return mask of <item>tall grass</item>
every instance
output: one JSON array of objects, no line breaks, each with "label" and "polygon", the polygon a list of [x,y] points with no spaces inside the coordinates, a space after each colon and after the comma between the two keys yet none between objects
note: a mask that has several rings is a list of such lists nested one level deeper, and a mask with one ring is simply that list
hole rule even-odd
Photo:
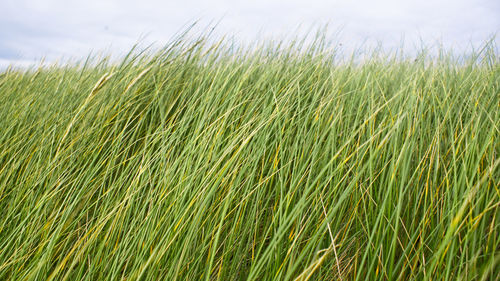
[{"label": "tall grass", "polygon": [[322,39],[309,44],[297,41],[288,45],[276,42],[245,48],[223,41],[212,43],[208,39],[190,40],[180,38],[156,53],[131,53],[117,65],[104,60],[26,70],[5,70],[0,76],[0,280],[496,280],[500,266],[500,191],[499,187],[500,67],[498,56],[491,44],[468,58],[418,56],[417,60],[396,56],[374,55],[363,63],[347,60],[339,62]]}]

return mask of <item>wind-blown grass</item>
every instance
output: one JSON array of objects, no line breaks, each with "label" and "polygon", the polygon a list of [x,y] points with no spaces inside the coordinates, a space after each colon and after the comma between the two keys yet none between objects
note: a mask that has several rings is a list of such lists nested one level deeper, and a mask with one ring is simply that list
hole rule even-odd
[{"label": "wind-blown grass", "polygon": [[499,212],[500,196],[499,184],[500,68],[497,54],[490,47],[466,59],[420,57],[416,60],[395,56],[376,56],[361,63],[336,61],[334,54],[321,39],[310,45],[296,43],[286,47],[278,42],[259,47],[243,48],[220,41],[212,45],[206,40],[191,41],[182,39],[153,54],[131,54],[120,63],[96,62],[27,70],[6,70],[0,77],[0,280],[491,280],[498,278],[500,258]]}]

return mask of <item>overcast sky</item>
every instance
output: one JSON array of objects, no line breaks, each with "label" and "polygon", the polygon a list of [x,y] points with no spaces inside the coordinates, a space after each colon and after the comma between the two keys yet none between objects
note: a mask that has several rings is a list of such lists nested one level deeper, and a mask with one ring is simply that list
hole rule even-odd
[{"label": "overcast sky", "polygon": [[299,25],[307,27],[328,24],[332,35],[339,36],[333,39],[349,46],[359,45],[368,42],[380,42],[389,47],[398,46],[403,36],[409,45],[422,39],[427,44],[434,44],[438,41],[448,48],[466,49],[473,45],[478,46],[492,35],[500,30],[500,0],[425,0],[415,1],[393,0],[349,0],[337,1],[313,0],[299,1],[256,0],[250,1],[224,0],[205,1],[197,0],[164,1],[154,0],[133,1],[129,0],[0,0],[0,67],[11,63],[24,64],[39,60],[43,57],[48,61],[84,57],[91,51],[104,51],[121,55],[140,39],[142,43],[165,44],[177,32],[196,20],[200,20],[199,27],[205,27],[212,21],[220,21],[216,30],[217,34],[230,34],[243,41],[272,36],[276,37],[293,34]]}]

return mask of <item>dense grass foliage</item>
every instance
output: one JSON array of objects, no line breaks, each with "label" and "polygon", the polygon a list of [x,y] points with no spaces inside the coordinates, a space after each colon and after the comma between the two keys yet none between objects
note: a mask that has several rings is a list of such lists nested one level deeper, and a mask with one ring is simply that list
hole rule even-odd
[{"label": "dense grass foliage", "polygon": [[497,54],[490,48],[475,56],[455,60],[450,56],[410,58],[374,55],[368,60],[338,62],[321,39],[310,45],[273,43],[245,48],[221,42],[210,44],[205,40],[192,41],[182,39],[153,54],[132,53],[118,65],[103,61],[28,70],[5,70],[0,76],[0,280],[495,280],[500,269],[499,188],[500,66]]}]

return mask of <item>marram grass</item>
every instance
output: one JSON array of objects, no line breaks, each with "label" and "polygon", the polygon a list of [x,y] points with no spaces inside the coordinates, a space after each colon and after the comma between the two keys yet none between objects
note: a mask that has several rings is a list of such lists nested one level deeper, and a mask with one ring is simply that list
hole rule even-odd
[{"label": "marram grass", "polygon": [[6,69],[0,75],[0,280],[498,280],[500,265],[500,190],[499,185],[500,63],[492,45],[474,55],[455,59],[451,55],[421,56],[415,60],[397,56],[373,55],[371,59],[338,62],[321,39],[309,45],[297,42],[285,47],[278,42],[246,48],[223,42],[212,44],[207,40],[190,41],[182,39],[155,53],[137,54],[132,52],[118,64],[106,60],[24,70]]}]

